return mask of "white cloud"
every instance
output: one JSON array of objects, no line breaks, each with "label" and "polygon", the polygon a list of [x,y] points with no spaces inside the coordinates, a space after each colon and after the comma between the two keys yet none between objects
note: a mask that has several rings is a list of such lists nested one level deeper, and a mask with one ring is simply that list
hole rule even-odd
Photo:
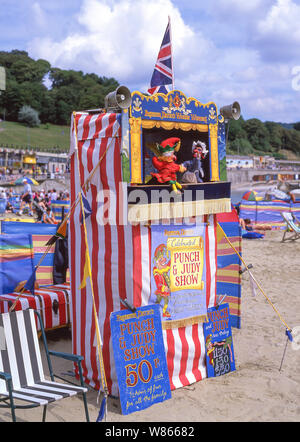
[{"label": "white cloud", "polygon": [[37,27],[41,28],[45,27],[47,23],[46,16],[43,10],[38,2],[34,2],[31,6],[32,11],[33,15],[34,21]]},{"label": "white cloud", "polygon": [[263,34],[275,33],[287,36],[288,35],[294,35],[296,38],[300,36],[299,24],[300,16],[300,6],[295,3],[291,0],[277,0],[277,2],[269,11],[266,17],[258,23],[258,30]]},{"label": "white cloud", "polygon": [[[127,85],[130,89],[147,90],[169,15],[172,27],[175,87],[203,102],[214,100],[219,107],[238,99],[242,105],[242,111],[247,117],[254,116],[261,119],[270,118],[270,103],[281,102],[280,106],[272,107],[272,112],[277,111],[278,121],[298,120],[295,92],[291,86],[291,66],[282,58],[282,54],[277,54],[276,63],[272,62],[271,51],[280,51],[280,46],[272,47],[269,42],[276,32],[276,28],[283,6],[288,6],[283,15],[284,21],[289,23],[290,30],[295,30],[295,22],[293,16],[298,18],[299,7],[291,0],[256,0],[249,2],[243,2],[236,0],[213,0],[210,7],[213,32],[207,32],[209,24],[204,28],[193,23],[193,27],[187,24],[180,11],[180,1],[176,7],[172,0],[84,0],[81,4],[81,8],[71,17],[73,30],[62,38],[48,32],[47,37],[34,38],[30,43],[28,49],[31,57],[47,59],[55,67],[93,72],[101,76],[114,77],[122,84]],[[236,25],[223,19],[218,35],[216,18],[225,10]],[[294,31],[292,38],[282,24],[281,38],[285,43],[288,38],[296,39]],[[38,2],[35,2],[36,16],[45,13]],[[283,94],[289,105],[284,111]],[[222,41],[222,33],[226,34],[226,46]],[[234,26],[234,33],[232,39],[230,33]],[[213,6],[219,9],[212,14]]]},{"label": "white cloud", "polygon": [[295,3],[293,0],[277,0],[269,10],[265,17],[261,19],[257,22],[256,31],[253,38],[253,42],[259,48],[263,58],[274,62],[284,60],[288,62],[299,57],[300,35],[300,29],[299,25],[300,21],[300,5]]}]

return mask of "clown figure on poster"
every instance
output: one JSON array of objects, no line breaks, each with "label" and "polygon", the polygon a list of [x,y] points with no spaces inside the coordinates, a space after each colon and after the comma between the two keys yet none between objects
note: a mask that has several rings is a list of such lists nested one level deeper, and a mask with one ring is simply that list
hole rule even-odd
[{"label": "clown figure on poster", "polygon": [[149,300],[149,304],[159,304],[161,307],[161,313],[162,319],[167,321],[180,320],[196,316],[201,317],[206,317],[207,310],[206,301],[206,278],[205,241],[205,233],[206,225],[203,223],[188,225],[180,225],[180,227],[173,224],[167,225],[151,225],[151,243],[152,257],[151,294]]},{"label": "clown figure on poster", "polygon": [[153,275],[156,285],[155,296],[156,294],[156,299],[155,303],[160,304],[163,299],[163,317],[170,317],[170,313],[167,311],[170,294],[170,278],[169,274],[170,270],[170,263],[169,254],[164,244],[160,244],[156,249],[154,255],[154,259],[155,265],[153,268]]}]

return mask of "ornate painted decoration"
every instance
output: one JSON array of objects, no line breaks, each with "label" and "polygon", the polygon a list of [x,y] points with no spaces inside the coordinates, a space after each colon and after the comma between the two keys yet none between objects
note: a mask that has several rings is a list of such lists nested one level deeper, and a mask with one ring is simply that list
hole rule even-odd
[{"label": "ornate painted decoration", "polygon": [[167,130],[176,129],[180,129],[184,131],[196,131],[209,133],[209,143],[211,167],[210,181],[219,181],[218,133],[218,119],[217,107],[215,103],[211,102],[203,104],[194,98],[187,98],[181,91],[175,90],[166,95],[164,94],[156,94],[152,96],[148,96],[136,91],[132,93],[132,104],[130,109],[129,118],[131,141],[130,145],[131,153],[131,183],[142,184],[142,129],[161,128]]}]

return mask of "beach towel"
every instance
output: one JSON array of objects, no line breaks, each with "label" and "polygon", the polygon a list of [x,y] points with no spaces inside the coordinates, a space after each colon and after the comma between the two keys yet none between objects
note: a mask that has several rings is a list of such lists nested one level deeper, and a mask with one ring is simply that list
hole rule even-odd
[{"label": "beach towel", "polygon": [[242,238],[253,239],[255,239],[264,238],[264,234],[258,233],[259,232],[249,231],[244,230],[242,231],[246,233],[242,233]]}]

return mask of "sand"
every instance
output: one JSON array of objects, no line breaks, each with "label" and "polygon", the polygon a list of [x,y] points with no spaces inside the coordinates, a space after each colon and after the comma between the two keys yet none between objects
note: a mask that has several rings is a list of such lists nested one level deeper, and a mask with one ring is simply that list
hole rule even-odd
[{"label": "sand", "polygon": [[[244,273],[242,279],[242,329],[233,329],[233,338],[236,367],[236,371],[220,377],[205,379],[190,386],[173,391],[171,400],[154,405],[148,409],[125,416],[121,414],[119,399],[109,397],[108,406],[107,422],[165,422],[169,423],[224,422],[295,422],[300,420],[300,349],[295,351],[289,341],[281,371],[279,371],[286,342],[285,327],[264,297],[259,291],[255,297],[251,293],[248,274]],[[253,265],[252,272],[276,308],[290,327],[300,326],[300,240],[292,243],[281,243],[282,231],[268,231],[264,239],[254,240],[243,240],[242,246],[245,262]],[[57,402],[48,407],[47,422],[73,422],[85,420],[82,402],[78,396]],[[47,333],[50,349],[61,351],[72,352],[70,331],[61,329]],[[17,421],[22,422],[33,422],[42,420],[42,407],[29,410],[17,410]],[[95,422],[98,415],[97,392],[91,389],[88,393],[88,403],[91,422]],[[57,373],[66,373],[73,368],[69,362],[62,362],[55,357],[54,366]],[[10,421],[10,415],[8,411],[0,409],[0,422]]]}]

